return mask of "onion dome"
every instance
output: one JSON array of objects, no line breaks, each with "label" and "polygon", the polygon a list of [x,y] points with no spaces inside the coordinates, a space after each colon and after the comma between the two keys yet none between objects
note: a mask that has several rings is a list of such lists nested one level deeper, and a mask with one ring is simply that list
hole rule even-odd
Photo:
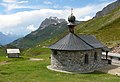
[{"label": "onion dome", "polygon": [[74,15],[70,15],[68,18],[68,20],[70,23],[74,23],[76,18],[75,17]]},{"label": "onion dome", "polygon": [[74,15],[73,14],[73,9],[71,9],[71,14],[68,18],[68,20],[70,23],[74,23],[76,19]]}]

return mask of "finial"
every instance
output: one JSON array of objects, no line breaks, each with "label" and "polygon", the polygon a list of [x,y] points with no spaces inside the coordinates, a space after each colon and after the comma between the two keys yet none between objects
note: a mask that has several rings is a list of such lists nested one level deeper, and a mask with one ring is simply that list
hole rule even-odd
[{"label": "finial", "polygon": [[75,16],[73,14],[73,8],[71,8],[71,14],[68,18],[68,20],[70,23],[74,23],[75,21]]},{"label": "finial", "polygon": [[73,15],[73,8],[71,8],[71,15]]}]

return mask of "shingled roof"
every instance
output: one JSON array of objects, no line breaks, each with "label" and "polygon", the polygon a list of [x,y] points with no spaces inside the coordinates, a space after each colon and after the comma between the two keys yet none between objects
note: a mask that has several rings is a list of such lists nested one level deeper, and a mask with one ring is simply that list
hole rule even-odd
[{"label": "shingled roof", "polygon": [[84,41],[90,45],[95,48],[101,48],[106,47],[99,41],[98,41],[94,35],[80,35],[79,37],[84,40]]},{"label": "shingled roof", "polygon": [[84,40],[84,41],[90,45],[94,48],[102,48],[103,51],[110,51],[110,49],[106,46],[103,44],[98,40],[97,39],[94,35],[80,35],[79,37]]},{"label": "shingled roof", "polygon": [[[107,47],[103,45],[100,41],[97,40],[95,36],[91,35],[83,35],[77,36],[76,34],[70,33],[63,38],[57,42],[50,46],[49,47],[49,48],[59,50],[88,50],[98,48],[102,48],[103,49],[107,48],[108,49]],[[106,51],[108,51],[107,49]]]},{"label": "shingled roof", "polygon": [[84,41],[78,36],[72,33],[70,33],[63,38],[57,42],[50,46],[49,47],[49,48],[59,50],[88,50],[93,49],[89,44]]}]

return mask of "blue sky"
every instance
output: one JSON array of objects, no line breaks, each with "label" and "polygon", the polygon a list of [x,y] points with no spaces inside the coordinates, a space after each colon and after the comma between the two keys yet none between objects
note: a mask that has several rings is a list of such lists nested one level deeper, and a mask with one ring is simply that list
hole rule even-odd
[{"label": "blue sky", "polygon": [[74,14],[78,20],[84,21],[90,19],[94,16],[97,11],[99,11],[107,5],[117,0],[0,0],[0,32],[3,32],[5,34],[12,34],[25,35],[37,29],[42,21],[46,18],[50,17],[51,16],[55,16],[59,18],[62,18],[67,19],[67,18],[70,13],[70,9],[73,8],[74,8]]}]

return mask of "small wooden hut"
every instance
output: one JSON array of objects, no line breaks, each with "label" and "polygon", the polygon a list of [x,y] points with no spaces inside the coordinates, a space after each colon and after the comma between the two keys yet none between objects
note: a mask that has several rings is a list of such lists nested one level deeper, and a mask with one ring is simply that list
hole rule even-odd
[{"label": "small wooden hut", "polygon": [[7,49],[8,58],[19,58],[20,54],[20,50],[18,49]]}]

